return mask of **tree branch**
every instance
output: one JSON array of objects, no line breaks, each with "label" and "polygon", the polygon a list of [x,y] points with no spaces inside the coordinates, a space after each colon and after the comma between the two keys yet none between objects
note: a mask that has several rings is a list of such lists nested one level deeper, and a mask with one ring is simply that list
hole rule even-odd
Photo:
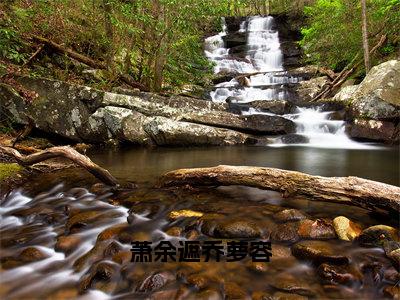
[{"label": "tree branch", "polygon": [[85,169],[97,178],[106,184],[112,186],[119,186],[118,181],[106,170],[94,163],[86,156],[81,154],[72,148],[68,146],[52,147],[36,153],[29,155],[22,155],[16,150],[10,147],[0,146],[0,153],[5,154],[14,158],[20,165],[25,166],[30,166],[43,161],[54,158],[61,157],[68,159]]}]

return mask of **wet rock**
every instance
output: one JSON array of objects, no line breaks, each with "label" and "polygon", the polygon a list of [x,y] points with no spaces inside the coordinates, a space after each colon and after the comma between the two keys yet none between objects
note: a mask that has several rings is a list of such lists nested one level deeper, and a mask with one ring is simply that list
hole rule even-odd
[{"label": "wet rock", "polygon": [[70,253],[74,250],[75,250],[78,245],[80,244],[81,240],[79,236],[71,235],[69,236],[59,236],[56,243],[55,248],[56,251],[60,251],[66,253]]},{"label": "wet rock", "polygon": [[308,297],[312,297],[315,296],[315,292],[311,290],[311,289],[308,283],[304,281],[300,278],[294,276],[294,275],[287,273],[281,273],[274,277],[274,278],[272,283],[270,283],[274,288],[287,293],[296,294]]},{"label": "wet rock", "polygon": [[308,80],[300,81],[298,85],[296,87],[296,92],[298,96],[299,99],[303,102],[307,103],[315,97],[320,91],[324,86],[328,84],[328,78],[327,76],[324,76],[320,77],[312,78]]},{"label": "wet rock", "polygon": [[298,233],[302,238],[317,239],[331,239],[336,238],[336,233],[331,220],[325,219],[318,219],[314,221],[310,220],[304,220],[300,221],[299,230],[298,228]]},{"label": "wet rock", "polygon": [[394,284],[395,283],[400,281],[400,274],[394,267],[390,267],[385,270],[384,275],[385,280],[387,280],[389,282]]},{"label": "wet rock", "polygon": [[323,263],[318,267],[317,272],[318,274],[326,284],[341,284],[352,285],[357,282],[361,283],[361,274],[357,274],[356,270],[350,270],[350,268],[346,266],[340,266]]},{"label": "wet rock", "polygon": [[186,238],[189,240],[196,240],[199,236],[199,232],[198,234],[197,230],[193,230],[189,231],[186,235]]},{"label": "wet rock", "polygon": [[272,259],[277,260],[275,259],[287,258],[291,257],[291,251],[289,247],[277,244],[272,244],[272,251],[271,249],[272,255]]},{"label": "wet rock", "polygon": [[397,249],[392,251],[388,253],[386,253],[387,257],[389,257],[395,264],[396,267],[397,265],[397,268],[400,268],[400,248]]},{"label": "wet rock", "polygon": [[33,247],[29,247],[27,248],[26,248],[19,254],[18,259],[25,263],[31,263],[33,262],[42,260],[47,258],[49,256],[37,248]]},{"label": "wet rock", "polygon": [[256,262],[248,261],[250,262],[246,263],[246,267],[251,271],[258,273],[264,273],[268,271],[268,263],[262,262]]},{"label": "wet rock", "polygon": [[140,292],[145,293],[154,291],[159,289],[165,286],[169,282],[174,280],[174,276],[171,274],[167,272],[162,272],[164,273],[157,273],[146,278],[136,290],[138,292]]},{"label": "wet rock", "polygon": [[333,224],[335,231],[340,240],[350,241],[354,240],[357,236],[359,236],[362,230],[360,226],[347,218],[343,216],[338,216],[340,217],[336,217],[333,221]]},{"label": "wet rock", "polygon": [[376,225],[368,228],[362,231],[360,235],[354,240],[363,246],[382,246],[385,241],[399,241],[399,235],[398,230],[392,227],[384,225]]},{"label": "wet rock", "polygon": [[119,267],[118,265],[114,263],[105,262],[101,262],[96,265],[92,267],[90,271],[87,275],[83,277],[79,284],[79,291],[82,293],[91,288],[96,286],[96,288],[101,287],[102,290],[108,292],[112,292],[115,287],[115,283],[110,281],[112,278],[117,276]]},{"label": "wet rock", "polygon": [[305,136],[298,134],[288,134],[281,137],[281,139],[282,143],[287,144],[304,144],[309,143],[309,138]]},{"label": "wet rock", "polygon": [[226,282],[224,285],[224,289],[225,299],[247,299],[248,297],[247,292],[237,284],[232,282]]},{"label": "wet rock", "polygon": [[98,235],[97,240],[99,241],[103,241],[115,238],[130,227],[128,225],[127,223],[121,223],[123,224],[118,224],[108,228],[103,231]]},{"label": "wet rock", "polygon": [[269,112],[275,114],[281,115],[286,114],[292,112],[294,108],[292,104],[290,102],[283,100],[270,100],[266,101],[262,100],[255,100],[257,101],[253,101],[246,104],[247,105],[263,112]]},{"label": "wet rock", "polygon": [[172,145],[182,146],[193,145],[231,145],[253,143],[248,135],[231,130],[222,128],[217,128],[210,126],[185,122],[181,122],[162,117],[149,118],[149,121],[144,124],[144,129],[157,146]]},{"label": "wet rock", "polygon": [[46,296],[45,300],[67,300],[74,299],[78,298],[78,290],[75,288],[64,288],[62,289],[61,289],[51,293],[50,295]]},{"label": "wet rock", "polygon": [[284,224],[278,224],[276,229],[272,231],[271,235],[271,239],[272,241],[285,242],[294,242],[299,241],[300,237],[298,233],[298,224],[294,223],[288,223]]},{"label": "wet rock", "polygon": [[[220,294],[217,290],[211,289],[204,289],[206,290],[202,290],[202,291],[195,294],[193,299],[210,300],[218,300],[222,299],[221,295]],[[189,298],[190,300],[190,297]]]},{"label": "wet rock", "polygon": [[97,211],[86,211],[74,215],[70,218],[68,220],[66,224],[67,232],[72,233],[78,232],[79,231],[84,227],[85,227],[92,222],[94,222],[101,214],[101,212]]},{"label": "wet rock", "polygon": [[169,219],[174,220],[183,217],[187,218],[194,217],[202,217],[204,214],[201,212],[194,211],[190,210],[177,210],[179,211],[174,211],[170,212],[169,217]]},{"label": "wet rock", "polygon": [[132,258],[132,252],[130,251],[121,251],[117,253],[112,257],[112,260],[117,263],[122,265],[130,262]]},{"label": "wet rock", "polygon": [[345,129],[347,134],[354,139],[375,141],[382,142],[395,142],[399,140],[398,130],[395,124],[392,122],[376,120],[362,119],[355,119],[350,122],[346,124],[346,128]]},{"label": "wet rock", "polygon": [[123,248],[120,244],[114,241],[113,241],[104,249],[103,256],[104,257],[111,257],[113,256],[122,250]]},{"label": "wet rock", "polygon": [[306,300],[310,298],[296,294],[293,294],[280,292],[276,292],[270,297],[265,298],[262,300],[266,299],[271,300]]},{"label": "wet rock", "polygon": [[182,228],[178,227],[173,227],[169,228],[166,232],[166,234],[171,235],[169,236],[174,236],[178,237],[182,235]]},{"label": "wet rock", "polygon": [[391,299],[396,299],[396,300],[400,299],[400,287],[397,285],[393,285],[395,286],[388,286],[383,289],[383,293],[385,297],[387,297]]},{"label": "wet rock", "polygon": [[224,238],[257,238],[261,236],[262,232],[260,228],[255,224],[251,222],[247,221],[242,221],[230,221],[217,224],[213,232],[213,237]]},{"label": "wet rock", "polygon": [[278,222],[286,222],[302,220],[307,218],[302,212],[296,209],[285,209],[273,215],[274,220]]},{"label": "wet rock", "polygon": [[210,280],[206,275],[198,274],[192,274],[187,277],[187,283],[193,286],[197,289],[202,289],[210,285]]},{"label": "wet rock", "polygon": [[337,250],[333,248],[331,244],[321,241],[302,241],[292,246],[292,254],[297,258],[303,260],[307,260],[317,264],[323,263],[325,262],[335,264],[349,264],[349,258],[345,256],[340,254]]},{"label": "wet rock", "polygon": [[238,32],[234,32],[236,33],[231,33],[224,36],[223,39],[225,43],[225,47],[228,48],[232,48],[237,46],[246,45],[247,37],[246,39],[247,35],[246,33]]}]

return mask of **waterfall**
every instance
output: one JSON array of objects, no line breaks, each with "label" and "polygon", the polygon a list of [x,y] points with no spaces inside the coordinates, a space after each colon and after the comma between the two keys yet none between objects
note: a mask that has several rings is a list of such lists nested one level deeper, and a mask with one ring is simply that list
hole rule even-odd
[{"label": "waterfall", "polygon": [[[243,53],[227,48],[224,40],[230,37],[232,33],[227,31],[227,26],[223,17],[222,22],[223,31],[216,35],[205,39],[205,53],[209,60],[215,63],[214,72],[234,79],[217,84],[210,93],[212,101],[219,102],[246,103],[258,100],[290,100],[287,85],[298,83],[302,78],[290,76],[283,68],[283,58],[278,31],[274,29],[274,17],[252,16],[241,22],[238,33],[246,36],[241,49]],[[296,125],[296,133],[305,137],[302,144],[289,144],[315,147],[334,148],[370,148],[372,146],[355,142],[348,138],[345,132],[345,122],[338,120],[329,120],[330,112],[323,112],[316,108],[298,108],[294,114],[285,115],[284,117],[292,120]],[[251,108],[241,114],[270,114]],[[280,138],[275,138],[275,146],[286,146]]]}]

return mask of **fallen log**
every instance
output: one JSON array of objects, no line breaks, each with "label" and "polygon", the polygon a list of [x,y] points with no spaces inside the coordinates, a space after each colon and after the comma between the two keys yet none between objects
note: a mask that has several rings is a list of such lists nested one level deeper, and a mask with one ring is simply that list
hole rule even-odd
[{"label": "fallen log", "polygon": [[370,210],[377,211],[381,210],[398,214],[400,211],[400,188],[395,186],[356,177],[327,177],[315,176],[293,171],[261,167],[231,166],[220,165],[222,166],[206,168],[184,169],[177,170],[167,173],[160,178],[159,186],[164,187],[181,186],[185,185],[194,186],[212,186],[243,185],[282,192],[284,197],[293,196],[305,196],[312,200],[349,204],[361,207]]},{"label": "fallen log", "polygon": [[87,170],[89,172],[104,183],[111,186],[119,186],[118,181],[106,170],[94,163],[86,156],[81,154],[72,148],[68,146],[52,147],[39,152],[28,155],[24,155],[20,154],[17,150],[10,147],[0,146],[0,153],[13,157],[17,163],[25,167],[34,165],[35,164],[49,159],[56,158],[60,157],[68,159]]}]

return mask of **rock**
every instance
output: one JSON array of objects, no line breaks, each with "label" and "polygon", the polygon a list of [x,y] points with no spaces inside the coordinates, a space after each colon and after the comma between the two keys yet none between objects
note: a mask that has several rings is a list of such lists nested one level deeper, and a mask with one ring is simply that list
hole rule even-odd
[{"label": "rock", "polygon": [[239,238],[256,238],[261,237],[262,232],[260,228],[255,224],[248,221],[242,221],[229,221],[217,224],[213,232],[213,236],[219,238],[232,238],[230,239]]},{"label": "rock", "polygon": [[285,114],[290,113],[293,111],[294,107],[290,102],[283,100],[257,100],[245,104],[248,106],[256,109],[263,112],[269,112],[275,114],[281,115]]},{"label": "rock", "polygon": [[190,275],[186,278],[187,282],[187,283],[191,285],[197,289],[202,289],[206,287],[210,284],[210,280],[207,276],[199,274],[193,274],[191,275]]},{"label": "rock", "polygon": [[359,236],[354,240],[363,246],[383,246],[384,241],[399,241],[399,235],[398,230],[392,227],[384,225],[375,225],[363,230]]},{"label": "rock", "polygon": [[182,235],[182,228],[178,227],[174,226],[176,227],[172,227],[168,229],[165,233],[171,236],[175,236],[178,237]]},{"label": "rock", "polygon": [[296,91],[298,99],[300,99],[301,103],[307,103],[315,97],[328,82],[328,78],[327,76],[324,76],[320,77],[313,78],[304,81],[300,81],[296,87]]},{"label": "rock", "polygon": [[397,268],[400,268],[399,265],[400,267],[400,248],[397,249],[392,251],[391,251],[388,253],[385,254],[394,262],[395,266],[397,266]]},{"label": "rock", "polygon": [[338,253],[337,253],[336,249],[332,247],[329,243],[321,241],[303,241],[296,244],[292,247],[292,254],[298,259],[311,261],[316,264],[324,263],[325,262],[335,264],[349,264],[349,258]]},{"label": "rock", "polygon": [[397,285],[393,285],[395,286],[387,286],[383,289],[383,293],[385,297],[387,297],[391,299],[396,299],[396,300],[400,299],[400,287]]},{"label": "rock", "polygon": [[273,215],[274,220],[278,222],[284,222],[297,221],[302,220],[307,218],[302,212],[296,209],[285,209]]},{"label": "rock", "polygon": [[393,122],[375,120],[363,119],[355,119],[350,122],[346,124],[346,133],[351,137],[355,139],[362,140],[366,140],[382,142],[397,143],[399,140],[399,130]]},{"label": "rock", "polygon": [[306,300],[310,298],[308,297],[302,296],[297,294],[293,294],[280,292],[275,292],[271,297],[263,298],[262,299],[262,300],[266,299],[271,300]]},{"label": "rock", "polygon": [[248,261],[248,263],[246,263],[246,267],[251,271],[258,273],[264,273],[268,271],[268,264],[264,262],[256,262]]},{"label": "rock", "polygon": [[347,86],[340,89],[340,91],[332,98],[335,100],[340,101],[344,101],[342,102],[348,101],[350,102],[358,88],[358,85],[350,85],[352,86]]},{"label": "rock", "polygon": [[47,258],[48,256],[37,248],[33,247],[27,247],[29,248],[25,248],[18,256],[17,260],[20,260],[25,263],[31,263],[33,262],[42,260]]},{"label": "rock", "polygon": [[315,296],[315,292],[313,292],[307,282],[303,280],[299,277],[295,277],[294,275],[287,273],[281,273],[276,276],[275,276],[271,285],[272,286],[276,289],[287,293],[297,294],[308,297],[312,297]]},{"label": "rock", "polygon": [[[115,284],[111,282],[111,279],[117,275],[118,269],[118,265],[114,263],[104,262],[100,262],[92,267],[88,274],[81,279],[78,289],[82,293],[92,288],[99,287],[104,291],[108,292],[112,292],[115,287]],[[100,284],[97,287],[96,284]]]},{"label": "rock", "polygon": [[137,292],[146,293],[154,291],[159,289],[163,287],[168,283],[174,280],[175,280],[173,275],[167,272],[162,272],[164,273],[157,273],[148,277],[142,282],[140,286],[138,286],[136,290]]},{"label": "rock", "polygon": [[247,115],[237,117],[242,121],[245,126],[241,126],[242,130],[256,133],[271,134],[280,134],[278,133],[284,134],[291,133],[295,132],[295,124],[290,120],[283,118],[284,117],[265,115],[255,114],[253,115]]},{"label": "rock", "polygon": [[247,292],[243,289],[237,284],[232,282],[226,282],[224,285],[224,290],[225,298],[223,298],[227,300],[230,299],[247,299],[248,297]]},{"label": "rock", "polygon": [[327,219],[318,219],[314,221],[310,220],[304,220],[300,221],[298,232],[298,234],[303,238],[316,239],[332,239],[336,237],[336,234],[333,225],[332,221]]},{"label": "rock", "polygon": [[68,254],[69,253],[70,253],[80,244],[81,240],[78,236],[72,235],[68,235],[70,236],[59,236],[56,243],[55,248],[56,251],[60,251]]},{"label": "rock", "polygon": [[198,217],[202,217],[204,214],[201,212],[194,211],[190,210],[180,210],[178,211],[171,211],[169,215],[169,219],[174,220],[182,217],[183,218]]},{"label": "rock", "polygon": [[68,220],[66,224],[66,230],[71,233],[77,232],[78,231],[82,228],[86,226],[90,223],[96,220],[101,214],[101,212],[97,211],[86,211],[74,215],[70,218]]},{"label": "rock", "polygon": [[338,216],[340,217],[336,217],[333,221],[333,225],[336,233],[340,240],[351,241],[358,236],[359,236],[362,230],[360,226],[347,218],[343,216]]},{"label": "rock", "polygon": [[352,285],[357,282],[361,282],[361,275],[354,270],[350,270],[347,266],[339,266],[323,263],[318,267],[317,272],[318,274],[326,284],[339,284]]},{"label": "rock", "polygon": [[298,134],[288,134],[281,137],[281,139],[282,143],[287,144],[304,144],[309,143],[309,138],[305,136]]},{"label": "rock", "polygon": [[247,35],[246,33],[236,32],[235,33],[231,33],[224,36],[223,35],[223,39],[225,43],[225,47],[228,48],[232,48],[237,46],[246,45],[247,41]]},{"label": "rock", "polygon": [[272,259],[276,260],[277,259],[285,259],[291,257],[291,252],[290,248],[282,245],[277,244],[273,244],[271,248],[273,249],[271,251],[272,255]]},{"label": "rock", "polygon": [[301,238],[300,237],[298,233],[298,224],[294,223],[288,223],[284,224],[278,224],[277,228],[271,232],[271,240],[273,241],[284,242],[288,242],[292,243],[297,241]]},{"label": "rock", "polygon": [[143,126],[144,130],[158,146],[173,145],[180,146],[197,145],[195,146],[212,145],[224,145],[245,144],[252,143],[252,139],[248,135],[231,130],[228,129],[216,128],[209,126],[184,122],[174,121],[170,119],[162,117],[156,117],[148,120]]}]

